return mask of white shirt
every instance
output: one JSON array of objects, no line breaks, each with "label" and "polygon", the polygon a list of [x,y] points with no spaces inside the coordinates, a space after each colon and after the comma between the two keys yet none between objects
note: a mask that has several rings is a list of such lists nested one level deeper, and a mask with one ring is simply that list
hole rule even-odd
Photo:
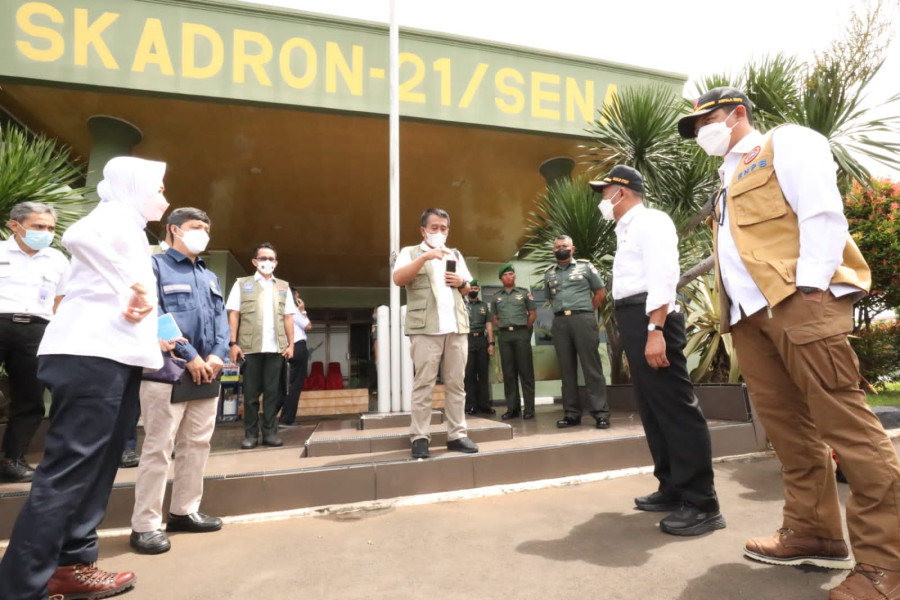
[{"label": "white shirt", "polygon": [[63,289],[68,278],[69,262],[61,252],[53,248],[45,248],[32,255],[25,253],[16,241],[14,234],[0,245],[0,313],[20,313],[49,319],[53,318],[53,306],[55,297],[63,294]]},{"label": "white shirt", "polygon": [[[433,270],[432,289],[437,289],[437,307],[439,318],[439,331],[432,335],[441,335],[458,332],[454,294],[459,293],[456,289],[446,285],[444,278],[446,270],[446,260],[457,260],[456,273],[461,276],[464,281],[470,281],[472,277],[461,254],[455,251],[445,255],[443,259],[430,259]],[[401,251],[398,256],[394,268],[394,273],[398,269],[411,263],[413,259],[408,251]],[[418,247],[423,253],[432,249],[423,241]]]},{"label": "white shirt", "polygon": [[297,311],[293,316],[294,330],[294,341],[295,343],[302,340],[307,340],[307,335],[306,328],[310,323],[310,321],[305,313]]},{"label": "white shirt", "polygon": [[[262,286],[264,294],[263,299],[262,343],[260,353],[277,353],[278,349],[273,298],[275,280],[274,276],[266,278],[257,270],[254,275],[254,279]],[[226,310],[240,312],[241,304],[241,292],[237,280],[231,290],[226,303]],[[294,315],[297,311],[290,289],[287,289],[284,310],[284,315]],[[283,322],[277,325],[283,327]]]},{"label": "white shirt", "polygon": [[[797,286],[809,286],[825,290],[841,262],[848,232],[847,221],[843,212],[843,202],[836,183],[836,168],[827,139],[813,130],[798,125],[788,125],[779,128],[773,133],[774,169],[785,198],[798,218],[800,233],[800,251],[795,279]],[[767,306],[767,301],[743,264],[731,233],[726,209],[723,225],[718,230],[718,260],[723,284],[731,302],[730,323],[734,324],[740,320],[742,307],[745,315],[751,315]],[[744,154],[763,144],[764,135],[754,129],[737,143],[725,157],[719,172],[723,185],[728,185]],[[836,297],[861,291],[850,285],[833,285],[829,287]]]},{"label": "white shirt", "polygon": [[648,294],[646,304],[646,314],[664,305],[668,306],[668,313],[675,309],[676,286],[679,276],[678,238],[674,224],[668,215],[658,210],[646,208],[642,203],[631,208],[616,224],[617,248],[613,265],[612,295],[614,299],[621,299],[644,292]]},{"label": "white shirt", "polygon": [[68,228],[62,239],[63,246],[72,254],[71,268],[63,299],[54,318],[47,327],[38,351],[39,355],[63,354],[106,358],[123,364],[157,369],[162,366],[162,358],[157,339],[157,318],[152,313],[138,323],[128,322],[122,314],[132,294],[130,287],[139,282],[148,290],[148,300],[153,306],[157,306],[156,285],[150,261],[151,252],[144,230],[137,222],[134,209],[129,205],[116,202],[101,202],[91,213]]}]

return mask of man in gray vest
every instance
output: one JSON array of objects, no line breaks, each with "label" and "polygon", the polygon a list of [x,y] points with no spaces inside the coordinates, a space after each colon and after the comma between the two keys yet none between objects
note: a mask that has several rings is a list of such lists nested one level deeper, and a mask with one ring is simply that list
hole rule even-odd
[{"label": "man in gray vest", "polygon": [[439,368],[442,364],[445,395],[444,411],[448,423],[447,450],[469,453],[478,452],[478,447],[468,438],[464,412],[465,404],[464,375],[467,358],[469,323],[464,298],[469,291],[471,276],[460,253],[445,246],[449,229],[449,215],[443,209],[429,208],[422,214],[420,232],[424,241],[419,245],[403,248],[397,256],[392,279],[397,286],[406,286],[407,310],[405,333],[410,337],[411,353],[415,371],[412,395],[412,410],[410,434],[413,458],[429,458],[429,452],[432,394]]},{"label": "man in gray vest", "polygon": [[[264,446],[283,446],[283,441],[276,436],[278,403],[282,392],[279,387],[285,360],[293,357],[293,315],[297,312],[288,282],[272,277],[278,261],[276,251],[272,244],[264,243],[256,247],[252,262],[257,271],[254,275],[237,279],[229,295],[226,305],[231,329],[230,350],[231,362],[237,364],[242,358],[246,361],[243,376],[245,438],[241,444],[241,449],[251,449],[257,447],[260,428],[262,430]],[[261,428],[259,421],[259,394],[263,395],[263,422]]]}]

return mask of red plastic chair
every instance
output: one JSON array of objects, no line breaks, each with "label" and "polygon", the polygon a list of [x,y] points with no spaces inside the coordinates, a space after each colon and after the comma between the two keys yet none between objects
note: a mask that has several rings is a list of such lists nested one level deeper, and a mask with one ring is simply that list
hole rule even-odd
[{"label": "red plastic chair", "polygon": [[330,390],[339,390],[343,389],[343,376],[342,376],[340,363],[336,362],[329,362],[325,385],[325,389]]},{"label": "red plastic chair", "polygon": [[313,391],[318,391],[326,389],[326,381],[323,362],[319,361],[311,363],[311,370],[304,383],[304,390]]}]

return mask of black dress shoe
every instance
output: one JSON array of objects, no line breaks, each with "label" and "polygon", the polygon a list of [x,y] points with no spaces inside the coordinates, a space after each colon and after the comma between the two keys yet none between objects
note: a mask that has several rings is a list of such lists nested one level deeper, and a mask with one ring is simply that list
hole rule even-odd
[{"label": "black dress shoe", "polygon": [[523,417],[522,415],[523,420],[527,420],[534,419],[535,415],[534,411],[526,409],[523,413]]},{"label": "black dress shoe", "polygon": [[277,447],[281,447],[284,443],[282,439],[274,435],[268,435],[263,437],[262,443],[264,446]]},{"label": "black dress shoe", "polygon": [[477,453],[479,450],[478,446],[467,437],[463,437],[455,440],[447,441],[447,449],[450,451],[456,451],[464,453]]},{"label": "black dress shoe", "polygon": [[515,410],[511,411],[508,411],[501,415],[502,420],[509,420],[515,418],[517,418],[521,416],[521,414],[520,410]]},{"label": "black dress shoe", "polygon": [[661,512],[674,511],[681,507],[681,500],[680,495],[673,493],[665,493],[661,491],[657,491],[647,495],[639,497],[634,499],[635,506],[640,510],[654,512]]},{"label": "black dress shoe", "polygon": [[240,447],[245,450],[247,449],[251,449],[255,448],[258,444],[258,439],[255,437],[246,437],[241,443]]},{"label": "black dress shoe", "polygon": [[465,410],[465,414],[468,415],[473,416],[477,414],[477,410],[473,408],[469,408]]},{"label": "black dress shoe", "polygon": [[429,446],[429,440],[425,438],[418,438],[412,442],[412,458],[417,459],[424,459],[430,457]]},{"label": "black dress shoe", "polygon": [[35,471],[27,462],[24,458],[17,458],[15,459],[3,459],[0,463],[0,479],[9,482],[31,482]]},{"label": "black dress shoe", "polygon": [[725,528],[726,524],[724,519],[718,510],[703,510],[689,503],[684,503],[679,509],[661,520],[659,524],[661,531],[672,535],[687,536],[694,536]]},{"label": "black dress shoe", "polygon": [[167,516],[167,525],[166,530],[170,532],[175,532],[182,531],[199,533],[217,531],[221,529],[223,524],[222,520],[216,517],[212,517],[199,512],[195,512],[188,515],[175,515],[170,512]]},{"label": "black dress shoe", "polygon": [[577,418],[565,417],[564,419],[558,420],[556,424],[558,428],[567,428],[577,426],[581,424],[581,419]]},{"label": "black dress shoe", "polygon": [[145,532],[138,532],[132,531],[130,537],[130,545],[137,553],[144,554],[158,554],[166,552],[170,549],[171,545],[167,535],[161,530]]},{"label": "black dress shoe", "polygon": [[610,423],[608,417],[598,417],[596,420],[596,429],[606,429],[610,428]]}]

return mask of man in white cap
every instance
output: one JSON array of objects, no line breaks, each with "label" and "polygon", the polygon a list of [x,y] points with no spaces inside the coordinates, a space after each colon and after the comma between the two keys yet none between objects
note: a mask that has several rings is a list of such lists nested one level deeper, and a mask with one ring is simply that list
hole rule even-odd
[{"label": "man in white cap", "polygon": [[96,528],[103,519],[125,441],[126,429],[136,416],[143,367],[157,369],[162,365],[155,318],[156,296],[149,247],[144,229],[148,221],[159,221],[168,205],[163,193],[164,163],[122,156],[109,161],[97,190],[102,201],[91,213],[70,227],[61,239],[64,247],[72,254],[71,277],[55,317],[47,327],[39,351],[39,377],[51,390],[50,428],[46,436],[44,457],[35,471],[31,491],[19,515],[0,566],[0,597],[4,600],[33,600],[55,595],[89,600],[117,594],[136,584],[133,572],[111,573],[97,569],[98,545]]}]

